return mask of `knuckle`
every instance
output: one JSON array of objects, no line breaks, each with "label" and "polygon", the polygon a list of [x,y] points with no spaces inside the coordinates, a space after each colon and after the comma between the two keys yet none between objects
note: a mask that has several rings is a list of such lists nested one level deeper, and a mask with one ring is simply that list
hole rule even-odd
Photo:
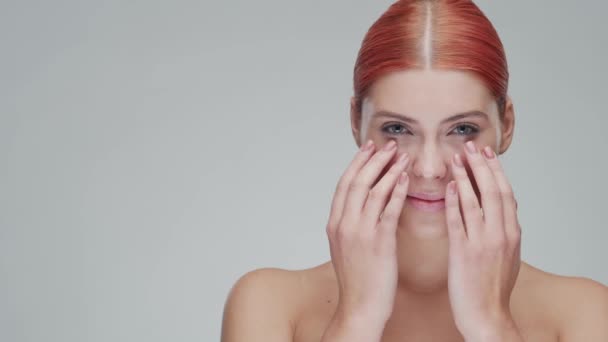
[{"label": "knuckle", "polygon": [[500,198],[501,194],[499,189],[498,188],[494,186],[490,186],[484,190],[485,195],[494,198]]},{"label": "knuckle", "polygon": [[509,186],[510,187],[506,187],[503,191],[502,189],[501,195],[505,198],[515,201],[515,198],[514,193],[511,187]]},{"label": "knuckle", "polygon": [[516,246],[520,243],[520,239],[514,234],[514,235],[509,236],[508,241],[508,245],[512,247]]},{"label": "knuckle", "polygon": [[390,210],[391,209],[386,209],[382,214],[382,221],[385,222],[391,222],[395,221],[397,217],[394,211]]},{"label": "knuckle", "polygon": [[351,191],[357,191],[365,189],[367,187],[365,182],[362,177],[357,177],[357,178],[353,180],[350,184],[349,189]]},{"label": "knuckle", "polygon": [[335,232],[333,237],[334,241],[340,244],[350,241],[351,235],[349,231],[345,229],[343,225],[341,225]]},{"label": "knuckle", "polygon": [[333,230],[334,234],[337,236],[344,233],[345,229],[348,225],[348,223],[345,217],[342,217],[339,221],[335,226]]},{"label": "knuckle", "polygon": [[342,178],[338,183],[336,186],[336,192],[344,192],[348,190],[349,186],[350,185],[348,180],[346,178]]},{"label": "knuckle", "polygon": [[339,223],[334,220],[330,220],[326,226],[326,228],[325,230],[327,235],[330,239],[334,238],[340,229]]},{"label": "knuckle", "polygon": [[[405,197],[407,194],[409,186],[409,175],[407,174],[405,175],[406,179],[405,178],[404,183],[399,183],[395,184],[392,191],[399,195]],[[399,178],[401,175],[400,173]]]},{"label": "knuckle", "polygon": [[474,201],[470,200],[465,200],[467,201],[463,201],[462,205],[465,212],[479,213],[479,207]]},{"label": "knuckle", "polygon": [[369,191],[368,195],[368,199],[371,201],[376,201],[380,200],[384,197],[384,193],[381,188],[380,190],[378,187],[374,187],[373,189]]},{"label": "knuckle", "polygon": [[509,242],[512,244],[518,244],[521,240],[521,229],[518,228],[513,231],[513,232],[509,234]]},{"label": "knuckle", "polygon": [[354,224],[351,220],[343,220],[339,225],[336,230],[334,234],[334,239],[339,243],[349,243],[358,237],[360,234],[361,229]]},{"label": "knuckle", "polygon": [[336,225],[333,223],[329,223],[326,225],[326,229],[325,229],[328,236],[332,236],[335,233],[336,229]]},{"label": "knuckle", "polygon": [[517,202],[514,197],[510,195],[511,196],[506,196],[502,198],[502,200],[504,204],[508,204],[509,206],[514,208],[517,209]]}]

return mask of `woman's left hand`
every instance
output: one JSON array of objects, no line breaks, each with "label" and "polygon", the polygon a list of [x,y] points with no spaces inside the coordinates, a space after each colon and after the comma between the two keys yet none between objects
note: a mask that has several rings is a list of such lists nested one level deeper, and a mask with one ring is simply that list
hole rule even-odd
[{"label": "woman's left hand", "polygon": [[454,181],[450,182],[446,190],[446,212],[449,240],[449,253],[448,286],[450,301],[456,325],[466,341],[518,340],[522,340],[510,312],[510,298],[519,272],[520,264],[521,229],[517,219],[516,204],[512,189],[494,152],[488,148],[480,152],[471,141],[466,146],[466,160],[471,169],[481,197],[480,203],[469,178],[461,155],[456,154],[452,161]]}]

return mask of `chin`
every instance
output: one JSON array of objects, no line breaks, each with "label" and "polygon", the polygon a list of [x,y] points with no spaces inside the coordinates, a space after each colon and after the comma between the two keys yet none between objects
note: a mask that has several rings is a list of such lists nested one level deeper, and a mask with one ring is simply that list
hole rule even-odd
[{"label": "chin", "polygon": [[402,232],[406,232],[417,237],[426,239],[431,238],[442,238],[447,236],[447,227],[445,213],[445,209],[437,211],[424,211],[407,205],[402,212],[402,214],[399,220],[399,228]]}]

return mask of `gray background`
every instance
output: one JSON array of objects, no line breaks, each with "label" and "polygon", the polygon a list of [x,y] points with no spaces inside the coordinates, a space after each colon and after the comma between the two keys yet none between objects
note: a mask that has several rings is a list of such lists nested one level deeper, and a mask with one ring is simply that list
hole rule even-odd
[{"label": "gray background", "polygon": [[[230,287],[243,273],[259,267],[306,268],[330,259],[324,228],[335,183],[356,150],[349,128],[348,109],[353,65],[363,34],[392,1],[278,1],[110,1],[1,1],[0,10],[0,341],[219,341],[223,304]],[[506,47],[512,76],[509,90],[515,101],[517,119],[515,141],[503,160],[519,201],[523,235],[523,259],[549,272],[589,277],[608,284],[605,207],[608,184],[606,99],[608,8],[605,1],[485,1],[477,1],[498,29]]]}]

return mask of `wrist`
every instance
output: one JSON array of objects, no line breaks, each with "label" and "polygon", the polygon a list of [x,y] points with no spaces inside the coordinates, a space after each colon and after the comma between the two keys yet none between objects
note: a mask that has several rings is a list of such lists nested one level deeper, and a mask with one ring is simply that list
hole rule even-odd
[{"label": "wrist", "polygon": [[381,316],[368,312],[345,312],[337,315],[336,319],[341,322],[341,324],[355,329],[366,326],[371,327],[378,329],[383,330],[386,324],[387,320]]},{"label": "wrist", "polygon": [[345,312],[338,309],[335,314],[324,335],[323,341],[342,341],[357,342],[380,341],[386,324],[386,320],[370,314],[366,312]]}]

